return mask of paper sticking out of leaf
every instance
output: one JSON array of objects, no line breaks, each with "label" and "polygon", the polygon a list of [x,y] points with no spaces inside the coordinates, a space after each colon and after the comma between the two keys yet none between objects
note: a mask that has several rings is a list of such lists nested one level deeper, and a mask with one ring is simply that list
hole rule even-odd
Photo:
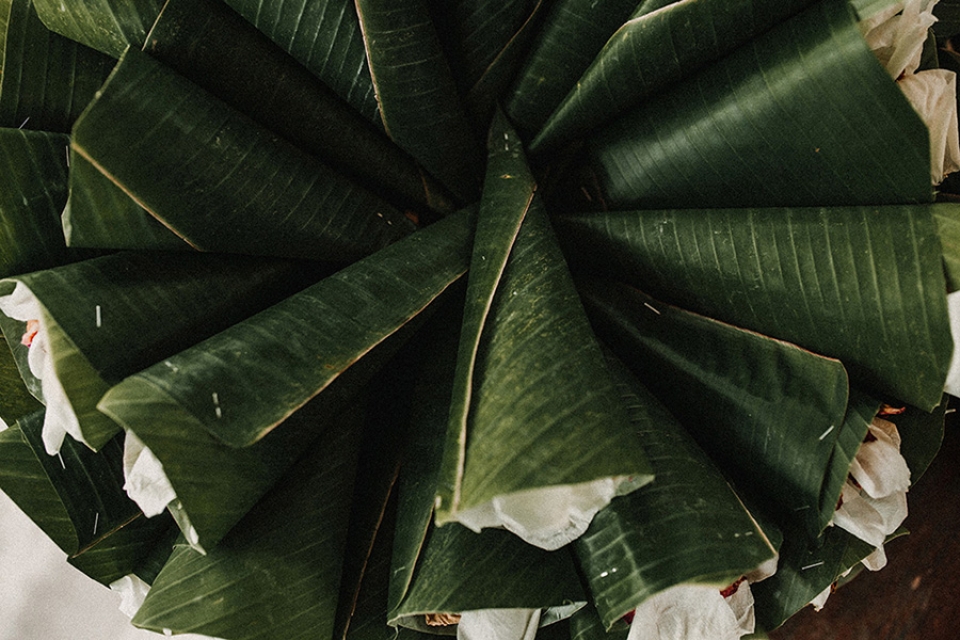
[{"label": "paper sticking out of leaf", "polygon": [[74,125],[71,150],[87,159],[155,217],[198,250],[345,262],[362,258],[410,233],[414,226],[399,210],[237,111],[139,50],[128,49],[100,92]]},{"label": "paper sticking out of leaf", "polygon": [[[835,451],[847,407],[848,385],[847,373],[838,361],[813,354],[796,346],[741,329],[662,303],[629,286],[596,280],[582,280],[578,286],[595,330],[632,370],[640,382],[660,400],[719,466],[741,487],[750,492],[766,512],[784,520],[803,523],[812,537],[816,537],[833,517],[833,506],[821,513],[820,500],[836,459]],[[846,475],[849,459],[839,473]]]},{"label": "paper sticking out of leaf", "polygon": [[939,405],[952,350],[939,238],[928,206],[703,210],[657,210],[575,215],[558,220],[564,247],[573,263],[603,270],[669,303],[841,360],[855,386],[929,410]]},{"label": "paper sticking out of leaf", "polygon": [[666,92],[648,100],[590,137],[584,162],[569,194],[578,195],[581,186],[589,191],[594,202],[614,208],[628,208],[871,205],[931,202],[929,133],[922,120],[867,47],[846,1],[829,1],[816,4]]},{"label": "paper sticking out of leaf", "polygon": [[437,523],[456,521],[475,529],[502,525],[536,546],[554,550],[579,536],[597,511],[616,495],[634,490],[652,479],[646,461],[620,404],[539,198],[518,139],[501,113],[490,130],[488,167],[474,244],[446,446],[438,496]]}]

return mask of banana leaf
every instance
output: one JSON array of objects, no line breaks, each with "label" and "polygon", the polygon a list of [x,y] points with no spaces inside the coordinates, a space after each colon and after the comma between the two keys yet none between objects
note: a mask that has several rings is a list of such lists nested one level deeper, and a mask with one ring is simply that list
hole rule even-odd
[{"label": "banana leaf", "polygon": [[61,219],[67,246],[77,248],[126,249],[176,251],[195,251],[188,243],[148,212],[83,156],[71,149],[69,167],[69,194]]},{"label": "banana leaf", "polygon": [[[70,407],[64,409],[76,416],[85,443],[97,450],[121,429],[95,407],[105,392],[124,378],[186,348],[279,301],[319,278],[319,268],[290,261],[193,254],[154,253],[120,253],[0,281],[0,296],[11,294],[16,286],[24,286],[37,301],[42,314],[41,325],[49,338],[47,349],[53,359],[53,367]],[[23,318],[0,320],[9,341],[23,333]],[[22,360],[21,374],[34,389],[42,385]]]},{"label": "banana leaf", "polygon": [[642,211],[575,215],[557,221],[568,257],[575,262],[591,265],[631,282],[660,300],[841,360],[855,385],[929,411],[939,403],[952,350],[939,241],[929,206],[916,207]]},{"label": "banana leaf", "polygon": [[143,53],[131,48],[124,55],[102,90],[73,127],[72,150],[86,158],[152,214],[199,250],[349,262],[371,253],[410,232],[414,226],[392,206],[334,172]]},{"label": "banana leaf", "polygon": [[482,172],[482,155],[460,101],[425,0],[357,0],[356,4],[381,115],[387,132],[393,140],[415,158],[463,204],[474,201]]},{"label": "banana leaf", "polygon": [[332,636],[340,582],[343,551],[346,542],[356,464],[361,445],[358,412],[349,411],[331,424],[324,442],[314,445],[221,543],[205,555],[187,545],[179,545],[157,577],[140,610],[133,618],[134,625],[157,631],[191,632],[227,639],[327,638]]},{"label": "banana leaf", "polygon": [[226,3],[294,57],[301,64],[333,89],[357,111],[380,128],[382,123],[366,56],[363,38],[353,0],[308,0],[296,3],[284,2],[265,3],[261,0],[225,0]]},{"label": "banana leaf", "polygon": [[149,34],[145,51],[194,83],[327,164],[388,199],[416,209],[435,208],[448,213],[453,208],[446,193],[415,162],[331,89],[243,18],[219,0],[168,0]]},{"label": "banana leaf", "polygon": [[20,376],[19,370],[5,339],[0,335],[0,421],[4,424],[12,424],[21,418],[42,409],[42,405],[36,400],[26,387]]},{"label": "banana leaf", "polygon": [[[574,169],[576,187],[593,188],[592,198],[614,208],[629,208],[872,205],[917,203],[931,201],[929,135],[923,121],[863,41],[849,5],[843,0],[823,0],[680,84],[650,100],[591,135],[582,165]],[[678,3],[692,8],[703,3]]]},{"label": "banana leaf", "polygon": [[463,274],[473,218],[465,212],[449,217],[366,260],[360,262],[200,344],[131,377],[110,389],[100,402],[99,409],[136,434],[159,459],[203,547],[215,545],[306,447],[323,433],[324,426],[404,342],[417,325],[410,320]]},{"label": "banana leaf", "polygon": [[430,3],[434,22],[460,93],[478,131],[485,131],[498,100],[515,75],[515,71],[547,5],[543,0],[511,0],[500,3],[491,3],[484,0],[458,0],[453,2],[435,1]]},{"label": "banana leaf", "polygon": [[431,526],[434,509],[434,496],[441,467],[449,399],[453,389],[459,334],[456,323],[449,322],[445,330],[433,332],[433,343],[426,348],[426,361],[419,373],[412,394],[412,435],[405,452],[401,469],[387,609],[387,622],[392,626],[445,635],[455,634],[456,626],[428,626],[424,615],[496,608],[563,609],[557,616],[570,615],[567,609],[580,607],[585,600],[571,557],[566,549],[547,552],[525,543],[511,533],[490,529],[476,534],[457,524],[440,527]]},{"label": "banana leaf", "polygon": [[539,131],[611,36],[626,20],[638,5],[638,0],[565,0],[554,3],[537,34],[536,38],[505,99],[504,110],[518,129],[529,136]]},{"label": "banana leaf", "polygon": [[61,264],[69,260],[60,223],[59,216],[67,196],[67,149],[70,139],[62,134],[26,131],[15,129],[0,129],[0,160],[6,185],[0,191],[0,277]]},{"label": "banana leaf", "polygon": [[711,585],[721,589],[772,561],[777,555],[777,550],[718,470],[661,404],[633,378],[622,364],[610,359],[611,371],[618,381],[623,398],[656,475],[656,481],[632,493],[615,499],[595,517],[586,533],[574,543],[573,547],[604,627],[608,629],[649,597],[665,589],[685,583]]},{"label": "banana leaf", "polygon": [[553,149],[627,112],[644,101],[756,38],[811,4],[814,0],[702,0],[697,2],[642,2],[627,22],[605,27],[606,39],[583,52],[589,67],[582,64],[570,71],[573,80],[557,87],[563,93],[545,105],[552,105],[541,121],[542,128],[530,146],[532,154]]},{"label": "banana leaf", "polygon": [[52,32],[41,22],[34,9],[32,0],[8,0],[0,11],[9,10],[3,36],[3,73],[0,79],[0,125],[68,133],[74,121],[106,78],[116,61],[111,58]]},{"label": "banana leaf", "polygon": [[[585,316],[521,150],[521,143],[500,113],[490,130],[488,167],[475,238],[438,496],[437,523],[463,520],[465,512],[501,496],[550,487],[588,483],[607,478],[632,477],[617,490],[626,492],[650,481],[649,468],[635,440]],[[588,452],[581,445],[586,441],[593,443]],[[544,511],[554,505],[544,498]]]},{"label": "banana leaf", "polygon": [[33,0],[39,17],[50,30],[116,58],[120,57],[128,45],[139,47],[145,42],[146,35],[164,4],[164,0],[85,0],[81,2],[66,2],[59,0]]},{"label": "banana leaf", "polygon": [[[840,464],[839,475],[845,478],[850,463],[835,454],[848,400],[848,379],[841,363],[790,345],[661,303],[629,286],[586,279],[579,288],[595,330],[630,368],[644,386],[654,394],[737,485],[751,491],[768,513],[776,513],[780,519],[806,526],[810,536],[815,538],[832,518],[841,487],[826,491],[833,464]],[[821,511],[821,499],[828,504]]]},{"label": "banana leaf", "polygon": [[174,524],[169,517],[147,520],[123,491],[122,446],[116,439],[100,453],[93,453],[81,445],[67,443],[56,458],[44,453],[40,433],[43,421],[42,412],[24,418],[14,426],[0,433],[0,487],[69,557],[69,562],[92,578],[106,585],[123,576],[136,571],[162,541],[164,535]]},{"label": "banana leaf", "polygon": [[960,289],[960,204],[937,204],[932,207],[933,218],[936,223],[943,254],[943,262],[948,291],[952,292]]}]

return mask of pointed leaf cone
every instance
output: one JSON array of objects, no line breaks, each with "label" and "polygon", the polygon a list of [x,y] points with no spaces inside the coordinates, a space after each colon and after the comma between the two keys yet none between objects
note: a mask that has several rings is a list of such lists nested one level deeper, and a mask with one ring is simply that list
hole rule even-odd
[{"label": "pointed leaf cone", "polygon": [[[24,333],[23,321],[38,320],[53,371],[62,389],[62,394],[45,398],[49,406],[58,399],[67,403],[46,415],[50,421],[54,413],[74,423],[87,444],[97,450],[121,429],[95,407],[106,390],[126,377],[188,347],[273,304],[319,277],[319,269],[291,261],[194,254],[167,254],[154,252],[114,254],[0,281],[0,308],[6,309],[7,301],[18,296],[16,289],[34,301],[40,317],[11,316],[0,321],[11,342]],[[21,372],[34,385],[50,385],[52,380],[37,381],[32,365]]]},{"label": "pointed leaf cone", "polygon": [[506,113],[521,132],[537,133],[578,80],[610,37],[626,20],[638,5],[637,0],[564,0],[553,3],[507,95],[504,107]]},{"label": "pointed leaf cone", "polygon": [[151,213],[198,250],[352,262],[412,232],[413,224],[398,210],[264,128],[142,52],[131,48],[125,54],[101,91],[74,126],[71,149],[86,158]]},{"label": "pointed leaf cone", "polygon": [[929,134],[922,120],[864,43],[848,3],[842,0],[820,2],[670,90],[650,100],[591,135],[580,179],[572,181],[571,194],[596,185],[592,198],[614,208],[798,206],[907,204],[931,201]]},{"label": "pointed leaf cone", "polygon": [[586,601],[571,557],[567,550],[548,552],[527,544],[506,531],[488,530],[476,534],[457,524],[439,527],[431,526],[437,477],[442,460],[443,436],[447,426],[447,409],[453,383],[458,345],[457,324],[449,323],[446,330],[433,332],[435,339],[426,349],[425,362],[416,381],[412,406],[412,433],[401,467],[389,597],[386,622],[395,627],[450,634],[454,626],[437,627],[425,617],[506,608],[550,611],[539,618],[544,625],[568,616]]},{"label": "pointed leaf cone", "polygon": [[475,530],[501,523],[536,545],[553,550],[580,534],[596,510],[617,493],[632,490],[652,479],[631,429],[579,301],[573,283],[539,199],[519,141],[501,114],[490,131],[490,156],[473,253],[438,504],[438,524],[457,520]]},{"label": "pointed leaf cone", "polygon": [[14,426],[0,433],[0,487],[68,555],[69,562],[94,579],[105,585],[139,569],[163,542],[164,535],[174,524],[169,517],[147,520],[122,489],[123,478],[121,465],[122,447],[117,440],[97,454],[77,443],[67,442],[57,458],[44,453],[40,433],[43,422],[42,412],[24,418]]},{"label": "pointed leaf cone", "polygon": [[811,351],[841,360],[855,385],[930,410],[940,402],[952,350],[939,239],[928,206],[859,207],[774,209],[644,211],[575,215],[558,223],[568,255],[574,263],[594,266],[638,286],[659,299],[768,336],[792,342]]},{"label": "pointed leaf cone", "polygon": [[[585,279],[579,287],[594,327],[643,384],[652,392],[737,485],[758,498],[767,512],[806,526],[811,537],[816,537],[833,517],[833,504],[821,512],[820,501],[833,464],[841,426],[847,408],[848,384],[846,372],[838,361],[656,301],[630,286]],[[838,471],[844,475],[849,464]]]},{"label": "pointed leaf cone", "polygon": [[571,70],[572,79],[559,88],[563,93],[547,103],[552,111],[543,115],[540,123],[543,127],[531,146],[531,153],[549,151],[629,111],[650,97],[737,49],[811,4],[813,0],[789,0],[777,3],[754,0],[712,0],[693,2],[670,2],[662,0],[633,3],[618,24],[612,25],[605,39],[594,48],[584,64]]},{"label": "pointed leaf cone", "polygon": [[0,192],[0,278],[65,263],[68,259],[59,215],[67,196],[67,149],[70,140],[66,135],[11,129],[0,129],[0,148],[4,162],[4,187]]},{"label": "pointed leaf cone", "polygon": [[357,457],[361,446],[362,416],[351,410],[331,423],[325,442],[313,446],[220,544],[205,555],[184,544],[176,547],[133,620],[134,625],[157,631],[192,632],[224,639],[331,638],[337,605],[344,546],[346,542]]},{"label": "pointed leaf cone", "polygon": [[2,63],[4,72],[0,81],[0,125],[66,133],[70,131],[73,122],[109,74],[115,63],[114,59],[50,31],[38,18],[32,0],[15,0],[5,3],[5,11],[9,11],[4,27],[5,32],[0,40],[3,47]]},{"label": "pointed leaf cone", "polygon": [[56,0],[32,0],[40,17],[50,30],[116,58],[120,56],[128,45],[138,48],[145,42],[146,35],[163,6],[164,0],[92,0],[79,3]]},{"label": "pointed leaf cone", "polygon": [[452,212],[453,206],[444,190],[378,128],[357,112],[330,88],[220,0],[168,0],[149,34],[144,51],[236,109],[388,200],[423,211],[433,208],[444,213]]},{"label": "pointed leaf cone", "polygon": [[587,532],[575,542],[574,549],[601,619],[607,629],[651,596],[674,586],[684,584],[713,585],[720,591],[745,575],[768,569],[777,557],[777,550],[714,465],[667,411],[619,363],[611,361],[611,367],[620,383],[623,394],[656,474],[656,481],[630,494],[616,499],[599,512]]},{"label": "pointed leaf cone", "polygon": [[140,438],[159,460],[202,547],[214,546],[313,440],[323,436],[326,423],[399,348],[417,324],[417,316],[465,272],[472,225],[470,212],[461,212],[439,222],[187,350],[129,378],[109,390],[98,408]]},{"label": "pointed leaf cone", "polygon": [[357,0],[356,5],[362,28],[368,59],[385,128],[392,139],[412,156],[463,204],[474,201],[479,181],[482,175],[482,153],[463,109],[425,0]]},{"label": "pointed leaf cone", "polygon": [[272,3],[268,6],[260,0],[224,0],[227,4],[295,58],[305,67],[333,89],[357,111],[379,127],[383,127],[368,65],[359,21],[353,0],[328,0],[324,2],[290,3]]}]

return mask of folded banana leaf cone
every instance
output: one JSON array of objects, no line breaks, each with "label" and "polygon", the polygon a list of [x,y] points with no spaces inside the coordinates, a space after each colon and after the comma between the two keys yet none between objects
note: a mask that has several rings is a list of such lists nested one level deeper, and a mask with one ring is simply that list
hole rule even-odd
[{"label": "folded banana leaf cone", "polygon": [[476,531],[489,527],[504,527],[531,543],[551,551],[572,541],[585,529],[594,513],[616,495],[634,490],[652,479],[619,401],[538,195],[518,138],[503,115],[497,114],[488,139],[489,157],[473,248],[444,457],[439,482],[437,524],[456,521]]}]

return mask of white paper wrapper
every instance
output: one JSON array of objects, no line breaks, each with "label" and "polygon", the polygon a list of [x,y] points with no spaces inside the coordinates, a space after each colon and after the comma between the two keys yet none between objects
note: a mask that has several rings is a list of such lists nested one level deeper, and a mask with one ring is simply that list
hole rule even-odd
[{"label": "white paper wrapper", "polygon": [[177,499],[175,491],[165,473],[162,464],[144,443],[128,430],[125,435],[123,463],[125,480],[124,489],[129,497],[136,503],[147,517],[153,517],[163,512],[171,502]]},{"label": "white paper wrapper", "polygon": [[944,388],[945,392],[956,397],[960,397],[960,290],[947,295],[948,310],[952,339],[953,337],[954,348]]},{"label": "white paper wrapper", "polygon": [[701,585],[679,585],[665,590],[645,600],[636,610],[629,631],[628,640],[735,640],[754,632],[753,598],[748,581],[744,580],[733,595],[725,599],[716,587]]},{"label": "white paper wrapper", "polygon": [[78,441],[87,444],[82,434],[78,420],[54,369],[54,361],[49,349],[45,314],[39,301],[27,287],[18,282],[13,292],[7,296],[0,297],[0,312],[13,319],[25,322],[36,321],[40,324],[29,348],[28,363],[32,375],[40,380],[43,399],[46,409],[42,434],[45,449],[49,455],[56,455],[60,450],[64,437],[68,434]]},{"label": "white paper wrapper", "polygon": [[486,609],[486,610],[463,611],[457,630],[457,640],[534,640],[540,623],[541,609]]},{"label": "white paper wrapper", "polygon": [[893,78],[898,80],[904,73],[914,73],[919,66],[923,47],[929,29],[937,20],[931,11],[938,0],[907,0],[895,4],[868,20],[861,23],[861,30],[868,45]]},{"label": "white paper wrapper", "polygon": [[134,574],[130,574],[113,582],[109,585],[110,589],[119,595],[121,600],[119,607],[120,611],[125,614],[128,618],[132,618],[142,605],[150,589],[150,585]]},{"label": "white paper wrapper", "polygon": [[457,513],[454,519],[477,533],[484,528],[505,528],[529,543],[546,550],[555,550],[575,540],[585,532],[596,513],[608,504],[613,498],[634,488],[628,476],[623,476],[574,485],[566,485],[519,492],[496,497],[491,502]]}]

